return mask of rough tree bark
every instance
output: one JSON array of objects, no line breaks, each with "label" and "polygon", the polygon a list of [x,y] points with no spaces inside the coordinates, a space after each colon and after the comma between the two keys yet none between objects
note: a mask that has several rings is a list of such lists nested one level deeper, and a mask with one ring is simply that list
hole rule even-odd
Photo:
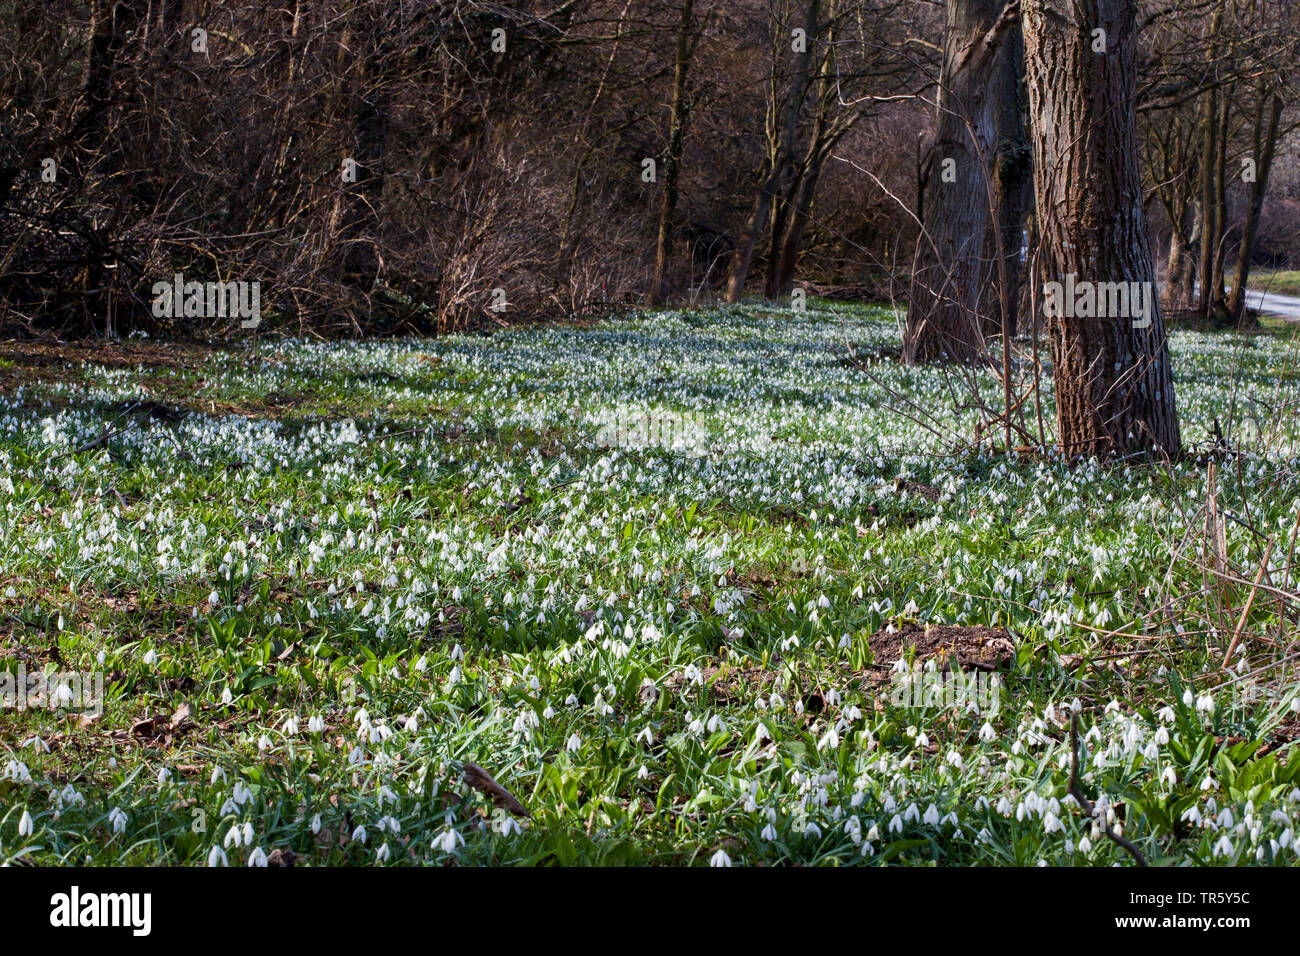
[{"label": "rough tree bark", "polygon": [[[1034,177],[1039,233],[1040,289],[1048,282],[1091,282],[1094,289],[1114,283],[1137,283],[1150,292],[1150,315],[1141,322],[1112,314],[1071,316],[1070,312],[1116,312],[1114,308],[1069,310],[1048,320],[1054,370],[1059,442],[1065,454],[1109,456],[1145,450],[1177,455],[1180,441],[1168,347],[1156,296],[1138,160],[1134,106],[1137,43],[1134,0],[1022,0],[1022,19],[1026,51],[1026,77],[1033,123]],[[1104,31],[1104,52],[1095,50],[1097,29]]]},{"label": "rough tree bark", "polygon": [[[1005,315],[1007,335],[1015,335],[1024,267],[1020,261],[1025,221],[1033,203],[1032,161],[1027,124],[1027,104],[1024,83],[1024,51],[1023,40],[1018,21],[1008,30],[997,51],[992,69],[993,96],[997,106],[995,155],[993,165],[994,206],[997,214],[996,227],[1001,233],[1001,252],[1004,258],[1004,271],[998,274],[996,259],[998,245],[990,234],[986,255],[991,264],[992,281],[985,283],[983,313],[997,320]],[[1004,329],[999,321],[994,321],[990,327],[999,335]],[[1006,288],[1001,288],[1004,275]]]},{"label": "rough tree bark", "polygon": [[919,239],[911,285],[903,359],[909,364],[939,360],[975,361],[983,351],[985,323],[979,312],[992,271],[987,255],[994,221],[1002,219],[989,208],[999,190],[990,190],[989,171],[997,162],[1000,120],[1004,115],[1002,100],[1017,93],[1017,84],[1004,82],[999,73],[1015,63],[999,54],[1007,32],[1015,28],[1014,6],[1001,0],[950,0],[947,7],[944,59],[937,98],[938,112],[935,138],[928,157],[923,210],[923,232]]}]

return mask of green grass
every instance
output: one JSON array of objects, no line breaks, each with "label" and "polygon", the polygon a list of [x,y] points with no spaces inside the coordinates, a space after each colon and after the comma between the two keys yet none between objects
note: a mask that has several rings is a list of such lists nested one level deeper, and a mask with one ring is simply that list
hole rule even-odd
[{"label": "green grass", "polygon": [[[704,313],[659,312],[582,328],[535,328],[482,337],[363,344],[269,343],[172,364],[39,370],[0,398],[0,653],[3,668],[102,674],[106,700],[98,717],[40,706],[4,714],[0,728],[0,863],[245,864],[290,849],[302,864],[1106,864],[1132,862],[1068,799],[1071,708],[1081,719],[1081,783],[1153,862],[1294,864],[1293,822],[1300,795],[1295,684],[1284,663],[1294,644],[1288,538],[1300,501],[1294,413],[1300,374],[1290,339],[1175,332],[1172,338],[1185,440],[1207,445],[1215,422],[1245,453],[1217,460],[1224,561],[1251,579],[1272,536],[1271,591],[1253,603],[1230,672],[1218,668],[1249,588],[1223,585],[1205,571],[1207,462],[1192,457],[1171,467],[1068,465],[1048,455],[952,454],[941,440],[891,410],[891,391],[927,403],[946,428],[969,429],[972,413],[950,408],[942,370],[898,367],[895,322],[874,309],[821,307],[802,315],[749,306]],[[929,624],[1005,631],[997,693],[974,709],[901,696],[885,667],[894,630]],[[531,811],[514,817],[464,783],[465,763],[479,764]],[[129,409],[143,399],[183,412],[181,417]]]},{"label": "green grass", "polygon": [[1285,271],[1281,270],[1253,270],[1250,277],[1249,288],[1280,294],[1294,296],[1300,296],[1300,270]]}]

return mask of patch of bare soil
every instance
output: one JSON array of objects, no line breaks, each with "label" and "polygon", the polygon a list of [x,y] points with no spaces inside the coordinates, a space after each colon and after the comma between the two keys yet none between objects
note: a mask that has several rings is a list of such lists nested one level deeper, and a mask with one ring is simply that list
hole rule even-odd
[{"label": "patch of bare soil", "polygon": [[[1002,671],[1010,669],[1015,649],[1014,640],[1005,629],[979,626],[921,625],[909,623],[893,633],[879,631],[868,640],[874,655],[873,663],[864,671],[843,673],[840,678],[858,681],[859,688],[869,694],[878,694],[891,680],[891,667],[914,647],[916,663],[935,658],[940,671],[947,674],[955,667],[963,671]],[[703,667],[701,694],[714,706],[743,704],[771,691],[779,691],[792,700],[801,700],[807,713],[816,715],[826,707],[820,679],[807,674],[802,677],[756,666]],[[688,690],[693,684],[679,673],[666,681],[667,688],[677,694]]]},{"label": "patch of bare soil", "polygon": [[892,633],[882,630],[871,636],[868,642],[873,655],[873,661],[861,684],[864,690],[876,689],[890,680],[891,667],[915,648],[914,661],[921,662],[934,658],[940,671],[949,672],[955,667],[963,671],[995,671],[1009,669],[1014,657],[1015,643],[1006,629],[981,626],[923,625],[909,622]]},{"label": "patch of bare soil", "polygon": [[90,363],[111,368],[137,367],[154,368],[196,369],[211,355],[213,349],[204,345],[113,342],[89,340],[70,342],[43,340],[12,340],[0,342],[0,356],[17,368],[45,370],[56,378],[60,369]]}]

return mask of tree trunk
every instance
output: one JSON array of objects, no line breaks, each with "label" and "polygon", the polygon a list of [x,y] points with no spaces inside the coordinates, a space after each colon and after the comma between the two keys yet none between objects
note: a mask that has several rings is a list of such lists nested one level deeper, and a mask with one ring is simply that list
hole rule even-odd
[{"label": "tree trunk", "polygon": [[[1205,103],[1202,115],[1201,177],[1199,206],[1201,227],[1198,272],[1200,291],[1198,307],[1201,315],[1208,318],[1222,298],[1222,282],[1216,284],[1214,273],[1216,250],[1221,241],[1223,224],[1218,218],[1219,205],[1215,179],[1219,171],[1218,106],[1219,92],[1217,87],[1212,87],[1204,95]],[[1210,25],[1210,56],[1215,57],[1223,16],[1222,11],[1217,11]]]},{"label": "tree trunk", "polygon": [[690,64],[691,52],[690,34],[693,28],[693,0],[683,0],[680,25],[677,40],[670,134],[666,160],[664,189],[660,203],[655,269],[647,299],[648,306],[662,305],[665,294],[665,279],[671,252],[673,219],[678,197],[680,171],[688,109],[686,82]]},{"label": "tree trunk", "polygon": [[1227,307],[1234,320],[1241,320],[1245,307],[1245,293],[1254,254],[1257,234],[1284,106],[1283,98],[1273,94],[1267,129],[1263,128],[1263,94],[1256,122],[1255,179],[1251,185],[1249,202],[1243,227],[1233,281]]},{"label": "tree trunk", "polygon": [[353,151],[355,182],[344,185],[345,203],[340,239],[344,247],[343,275],[364,297],[369,311],[370,294],[383,270],[380,240],[379,210],[384,189],[388,124],[387,78],[383,73],[388,44],[386,23],[373,8],[360,7],[354,32],[363,48],[352,115]]},{"label": "tree trunk", "polygon": [[1191,312],[1197,308],[1195,288],[1199,255],[1199,215],[1196,202],[1188,200],[1183,207],[1180,216],[1175,220],[1171,214],[1171,229],[1163,306],[1168,313]]},{"label": "tree trunk", "polygon": [[1217,120],[1217,125],[1214,190],[1216,235],[1213,250],[1212,274],[1213,292],[1213,308],[1220,310],[1226,309],[1224,288],[1225,284],[1226,240],[1228,225],[1226,188],[1227,172],[1227,153],[1229,149],[1231,108],[1236,99],[1234,88],[1230,84],[1220,97],[1221,108]]},{"label": "tree trunk", "polygon": [[947,7],[944,59],[937,98],[938,110],[936,136],[927,164],[923,222],[909,294],[903,358],[908,365],[946,358],[971,362],[982,354],[984,338],[980,308],[984,287],[991,273],[985,257],[994,218],[987,166],[995,162],[999,111],[998,91],[1007,92],[991,78],[998,61],[997,49],[987,41],[1005,6],[1002,0],[951,0]]},{"label": "tree trunk", "polygon": [[766,297],[773,300],[783,299],[792,293],[795,272],[819,182],[827,159],[838,142],[850,132],[862,114],[853,108],[842,109],[836,57],[835,23],[842,11],[836,0],[830,0],[827,11],[828,35],[825,55],[818,69],[817,111],[797,188],[788,199],[789,208],[787,221],[779,233],[774,232],[766,286]]},{"label": "tree trunk", "polygon": [[[1067,302],[1061,314],[1049,309],[1049,335],[1055,372],[1058,440],[1065,454],[1106,456],[1144,450],[1177,455],[1180,442],[1168,348],[1156,297],[1137,151],[1134,105],[1137,44],[1134,0],[1021,0],[1031,115],[1037,118],[1032,132],[1041,288],[1048,292],[1048,283],[1090,282],[1094,291],[1118,290],[1118,284],[1138,283],[1145,317],[1140,320],[1125,316],[1114,295],[1099,308],[1087,308],[1085,302]],[[1093,29],[1104,30],[1106,52],[1093,52]]]},{"label": "tree trunk", "polygon": [[814,38],[819,34],[820,0],[809,0],[804,24],[805,38],[803,49],[796,54],[795,67],[788,86],[783,109],[783,121],[750,219],[739,238],[733,257],[727,292],[727,302],[738,302],[742,296],[748,277],[755,243],[759,234],[765,230],[786,169],[792,167],[799,114],[807,89]]},{"label": "tree trunk", "polygon": [[810,166],[801,181],[796,195],[791,205],[789,220],[779,244],[779,251],[774,249],[769,267],[766,295],[771,300],[781,299],[789,295],[793,288],[794,275],[823,164],[822,156],[814,156],[810,161]]},{"label": "tree trunk", "polygon": [[990,235],[987,256],[993,266],[993,280],[985,284],[983,313],[994,320],[988,328],[997,334],[1015,335],[1023,269],[1020,259],[1025,221],[1033,202],[1032,161],[1026,120],[1027,108],[1024,84],[1024,44],[1018,23],[1002,40],[993,65],[993,94],[997,107],[997,139],[994,166],[994,194],[997,216],[996,227],[1001,233],[1001,251],[1004,268],[999,272],[996,267],[997,245]]}]

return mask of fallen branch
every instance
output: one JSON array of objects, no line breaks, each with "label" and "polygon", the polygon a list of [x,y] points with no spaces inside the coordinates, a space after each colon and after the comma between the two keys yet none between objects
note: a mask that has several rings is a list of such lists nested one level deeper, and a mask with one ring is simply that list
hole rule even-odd
[{"label": "fallen branch", "polygon": [[1070,724],[1071,766],[1069,792],[1089,817],[1094,820],[1109,839],[1128,852],[1140,867],[1148,867],[1147,862],[1143,854],[1132,842],[1115,832],[1103,816],[1099,818],[1093,803],[1084,796],[1079,782],[1078,769],[1078,714],[1072,711]]},{"label": "fallen branch", "polygon": [[524,805],[502,786],[485,770],[473,763],[465,763],[464,768],[464,780],[470,786],[491,797],[494,805],[516,815],[530,817],[530,813]]}]

